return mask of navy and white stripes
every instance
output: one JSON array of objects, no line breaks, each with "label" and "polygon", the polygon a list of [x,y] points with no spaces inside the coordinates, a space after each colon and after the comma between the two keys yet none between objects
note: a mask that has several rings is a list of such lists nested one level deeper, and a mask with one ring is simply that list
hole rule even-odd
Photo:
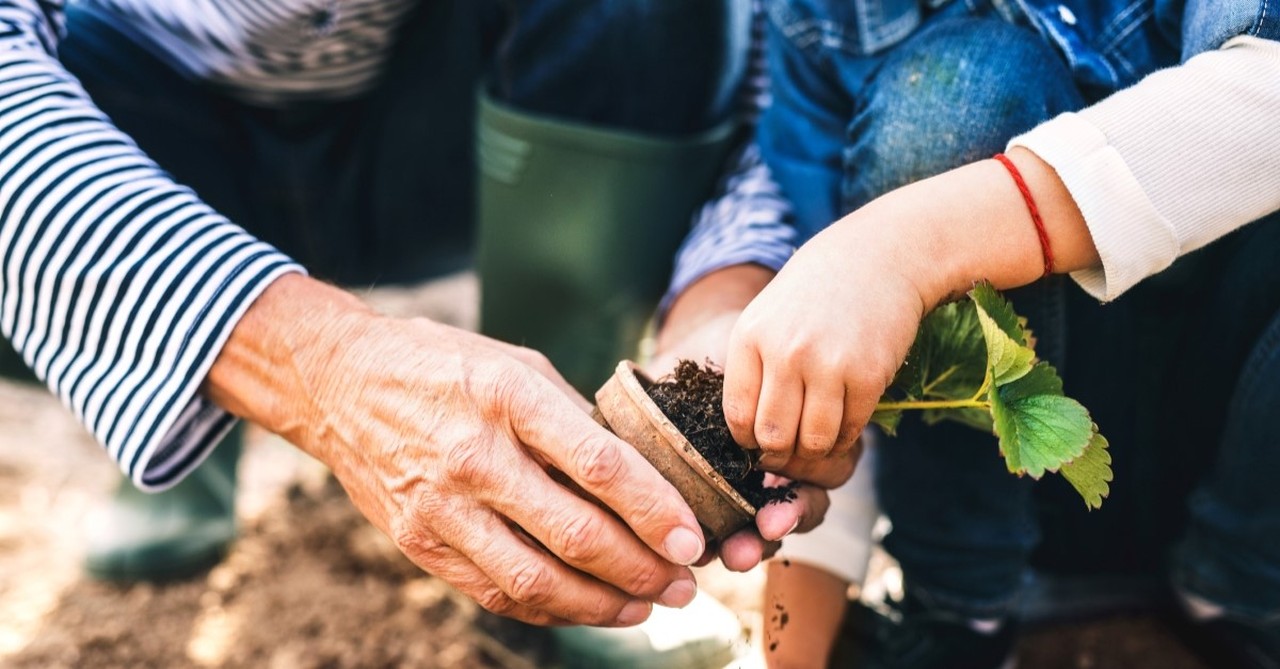
[{"label": "navy and white stripes", "polygon": [[420,0],[81,0],[84,6],[135,39],[142,41],[168,64],[192,79],[213,83],[239,99],[259,104],[272,105],[293,101],[351,98],[374,87],[390,54],[397,30]]},{"label": "navy and white stripes", "polygon": [[[173,484],[194,467],[235,419],[199,395],[198,388],[241,315],[274,278],[303,268],[219,215],[145,156],[94,104],[55,58],[62,3],[49,0],[0,0],[0,329],[27,362],[141,488],[156,490]],[[84,5],[140,40],[186,74],[214,83],[237,96],[272,105],[294,99],[332,99],[357,95],[374,84],[389,52],[395,30],[418,0],[82,0]],[[713,269],[749,261],[778,269],[790,254],[793,232],[785,221],[788,209],[753,144],[738,150],[714,200],[705,206],[679,256],[674,292]],[[754,29],[751,73],[742,90],[750,120],[768,102],[759,24]]]},{"label": "navy and white stripes", "polygon": [[94,434],[137,485],[150,489],[164,488],[192,469],[232,419],[199,396],[197,390],[238,318],[274,278],[300,269],[291,260],[224,219],[155,165],[91,103],[81,87],[51,56],[50,4],[31,0],[0,0],[0,328],[36,373]]}]

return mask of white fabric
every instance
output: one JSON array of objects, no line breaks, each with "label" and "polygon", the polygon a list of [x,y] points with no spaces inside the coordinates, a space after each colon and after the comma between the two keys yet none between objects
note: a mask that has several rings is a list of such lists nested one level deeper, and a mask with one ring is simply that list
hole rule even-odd
[{"label": "white fabric", "polygon": [[1026,147],[1054,167],[1083,214],[1102,261],[1102,267],[1073,273],[1073,278],[1092,295],[1106,302],[1116,298],[1141,280],[1168,267],[1178,257],[1199,248],[1258,218],[1280,209],[1280,135],[1272,131],[1280,112],[1280,43],[1242,35],[1225,43],[1221,49],[1197,55],[1180,66],[1153,73],[1137,84],[1079,112],[1064,114],[1012,140],[1008,145]]},{"label": "white fabric", "polygon": [[809,533],[797,534],[785,538],[777,557],[820,568],[850,583],[861,584],[865,578],[874,544],[872,530],[880,514],[873,483],[873,474],[876,449],[872,432],[864,432],[864,451],[853,477],[841,487],[830,491],[830,507],[823,523]]}]

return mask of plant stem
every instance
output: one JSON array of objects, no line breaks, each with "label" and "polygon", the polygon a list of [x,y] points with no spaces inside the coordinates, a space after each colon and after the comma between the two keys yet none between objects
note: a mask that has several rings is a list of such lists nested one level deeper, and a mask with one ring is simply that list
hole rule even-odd
[{"label": "plant stem", "polygon": [[921,391],[921,395],[928,396],[936,386],[956,372],[961,367],[958,365],[952,365],[931,382],[923,387]]},{"label": "plant stem", "polygon": [[877,411],[886,410],[918,410],[964,408],[975,408],[990,409],[990,403],[986,401],[971,399],[961,400],[914,400],[878,403],[875,408]]},{"label": "plant stem", "polygon": [[986,395],[991,385],[992,379],[992,373],[990,368],[988,367],[984,376],[983,382],[979,388],[971,398],[972,401],[978,401],[985,395]]}]

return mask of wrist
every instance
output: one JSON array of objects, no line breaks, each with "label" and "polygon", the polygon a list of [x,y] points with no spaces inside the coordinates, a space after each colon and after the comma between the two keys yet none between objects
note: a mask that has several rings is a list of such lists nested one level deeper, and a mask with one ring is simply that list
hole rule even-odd
[{"label": "wrist", "polygon": [[[1044,275],[1044,250],[1022,193],[1006,168],[995,160],[981,160],[889,192],[838,222],[836,234],[845,235],[844,248],[860,248],[860,257],[874,257],[882,261],[880,266],[911,281],[927,310],[968,291],[976,281],[987,280],[1001,290],[1032,283]],[[1015,148],[1008,155],[1023,177],[1040,212],[1055,261],[1055,272],[1070,272],[1097,264],[1097,254],[1078,208],[1053,169],[1028,150]]]},{"label": "wrist", "polygon": [[727,267],[710,272],[688,286],[672,303],[658,336],[658,349],[664,352],[704,325],[728,314],[739,314],[776,274],[762,265],[742,264]]},{"label": "wrist", "polygon": [[324,461],[323,454],[309,451],[309,444],[320,445],[326,440],[309,438],[309,434],[318,428],[317,419],[325,414],[317,407],[323,392],[320,381],[323,371],[332,365],[351,339],[350,333],[372,322],[378,317],[354,295],[302,275],[288,275],[278,279],[264,291],[239,321],[206,377],[204,391],[213,401],[229,411],[282,436]]}]

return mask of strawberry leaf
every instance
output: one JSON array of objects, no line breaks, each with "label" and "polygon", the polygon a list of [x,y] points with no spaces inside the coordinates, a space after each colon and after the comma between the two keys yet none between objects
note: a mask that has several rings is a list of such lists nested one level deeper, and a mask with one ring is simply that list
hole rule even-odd
[{"label": "strawberry leaf", "polygon": [[1111,457],[1108,451],[1108,442],[1101,434],[1097,433],[1094,425],[1094,433],[1083,453],[1073,460],[1061,466],[1060,472],[1084,499],[1087,508],[1096,509],[1101,507],[1102,499],[1108,496],[1110,489],[1109,482],[1113,480],[1113,473],[1110,467]]},{"label": "strawberry leaf", "polygon": [[1099,508],[1112,480],[1107,440],[1099,434],[1083,405],[1063,395],[1062,382],[1053,366],[1035,360],[1035,338],[1008,302],[988,282],[980,282],[969,292],[970,301],[948,304],[934,310],[923,321],[909,355],[870,420],[891,435],[895,433],[904,410],[920,410],[924,423],[932,425],[947,419],[995,434],[1009,471],[1039,479],[1046,471],[1060,472],[1081,495],[1089,508]]},{"label": "strawberry leaf", "polygon": [[884,432],[890,436],[896,436],[896,429],[902,418],[902,410],[875,410],[870,417],[870,422],[880,427]]},{"label": "strawberry leaf", "polygon": [[976,306],[970,300],[943,305],[933,310],[922,322],[920,332],[909,354],[904,369],[911,369],[914,383],[908,390],[909,395],[923,399],[953,400],[971,398],[979,389],[984,381],[986,352]]},{"label": "strawberry leaf", "polygon": [[1011,305],[988,281],[980,281],[969,291],[968,295],[978,308],[987,314],[998,328],[1020,346],[1032,347],[1028,337],[1029,332],[1026,327],[1026,320],[1016,314]]},{"label": "strawberry leaf", "polygon": [[931,426],[946,420],[959,423],[986,432],[993,432],[993,422],[990,410],[983,408],[948,408],[946,409],[927,409],[922,412],[921,417],[926,424]]},{"label": "strawberry leaf", "polygon": [[1021,378],[991,391],[989,395],[996,434],[1009,471],[1038,479],[1047,471],[1056,471],[1064,464],[1081,456],[1094,433],[1093,424],[1086,409],[1076,401],[1062,395],[1062,384],[1053,367],[1043,362],[1037,364]]},{"label": "strawberry leaf", "polygon": [[977,308],[977,313],[987,352],[987,366],[994,385],[998,387],[1019,379],[1030,371],[1035,359],[1035,353],[1027,344],[1026,333],[1009,303],[991,288],[990,284],[985,282],[977,285],[970,294]]}]

